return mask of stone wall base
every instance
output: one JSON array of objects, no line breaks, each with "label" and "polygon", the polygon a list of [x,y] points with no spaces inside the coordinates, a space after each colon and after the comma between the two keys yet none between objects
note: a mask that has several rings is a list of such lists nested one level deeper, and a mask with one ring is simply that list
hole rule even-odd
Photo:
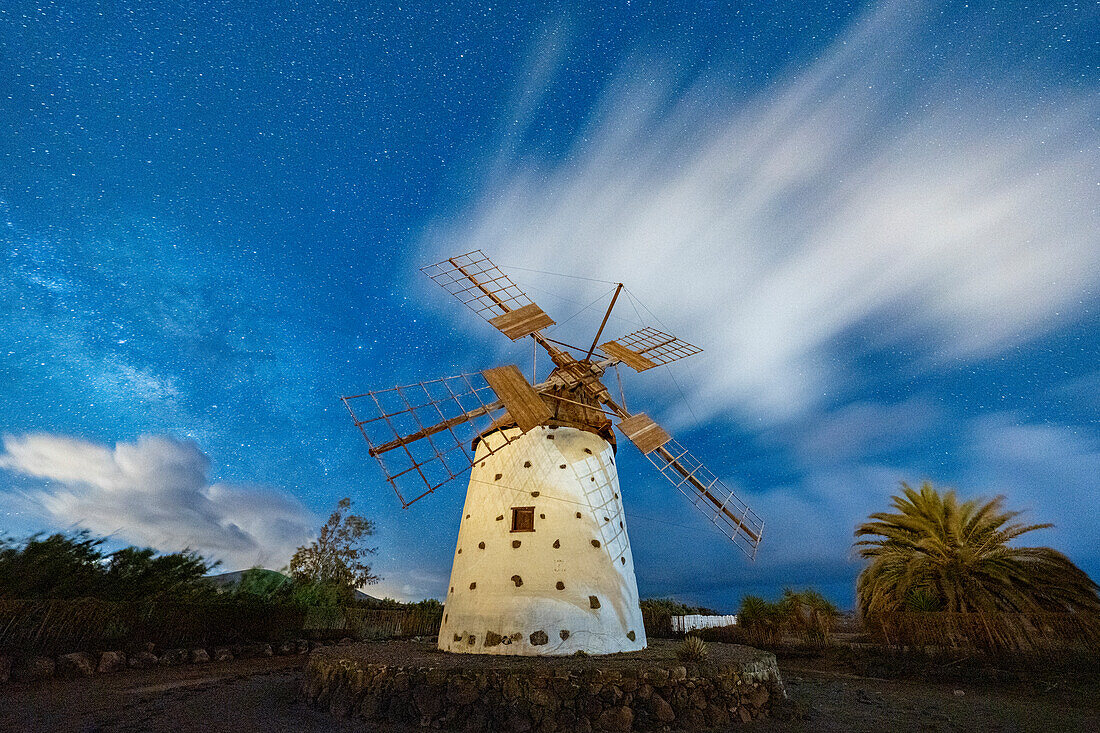
[{"label": "stone wall base", "polygon": [[[501,658],[435,653],[393,648],[398,642],[318,650],[310,655],[302,693],[314,705],[342,717],[362,720],[367,730],[380,723],[459,730],[558,731],[692,729],[724,726],[766,716],[775,697],[786,697],[773,655],[744,647],[710,644],[712,662],[684,665],[675,659],[673,643],[666,643],[666,649],[599,657],[569,659],[513,658],[499,665]],[[717,647],[731,647],[737,654],[715,653]]]}]

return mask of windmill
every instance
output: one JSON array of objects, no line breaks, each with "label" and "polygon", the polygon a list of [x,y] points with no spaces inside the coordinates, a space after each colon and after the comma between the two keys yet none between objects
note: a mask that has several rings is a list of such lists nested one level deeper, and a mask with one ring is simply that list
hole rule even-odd
[{"label": "windmill", "polygon": [[471,470],[438,645],[451,652],[533,655],[596,654],[643,649],[646,641],[615,462],[616,444],[613,424],[716,528],[754,559],[764,522],[717,477],[646,414],[629,412],[600,380],[620,363],[639,373],[695,354],[701,349],[649,327],[601,344],[600,339],[623,285],[617,287],[590,348],[567,345],[542,333],[556,323],[479,250],[421,268],[427,275],[514,342],[528,336],[549,355],[553,368],[547,378],[532,386],[515,364],[341,398],[405,509],[463,473]]}]

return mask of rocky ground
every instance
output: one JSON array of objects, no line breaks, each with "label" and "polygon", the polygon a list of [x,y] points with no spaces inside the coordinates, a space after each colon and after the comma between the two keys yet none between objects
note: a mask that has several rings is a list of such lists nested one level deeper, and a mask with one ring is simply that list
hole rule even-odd
[{"label": "rocky ground", "polygon": [[[0,731],[205,731],[235,733],[298,731],[356,731],[354,724],[335,720],[300,703],[298,694],[305,657],[291,656],[229,661],[179,667],[131,670],[108,676],[29,683],[10,683],[0,687]],[[818,661],[801,659],[779,662],[792,699],[788,720],[766,720],[735,728],[744,731],[994,731],[1100,731],[1100,685],[1096,677],[1030,684],[1012,683],[934,683],[876,679],[850,674]]]}]

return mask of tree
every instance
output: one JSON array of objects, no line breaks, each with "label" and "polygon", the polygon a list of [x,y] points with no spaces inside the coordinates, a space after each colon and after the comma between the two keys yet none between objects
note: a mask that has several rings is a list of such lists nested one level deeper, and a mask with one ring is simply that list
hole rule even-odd
[{"label": "tree", "polygon": [[80,531],[71,535],[55,534],[43,538],[41,534],[32,535],[20,544],[7,539],[3,539],[3,547],[0,551],[0,596],[19,599],[92,597],[101,594],[103,574],[103,555],[100,549],[105,540],[91,537],[87,531]]},{"label": "tree", "polygon": [[201,582],[201,578],[220,563],[209,564],[199,555],[191,551],[159,555],[149,548],[126,547],[110,555],[107,562],[104,575],[104,597],[113,600],[148,600],[153,598],[192,599],[208,597],[214,593],[213,588],[207,583]]},{"label": "tree", "polygon": [[363,539],[374,534],[375,524],[364,517],[350,513],[351,501],[349,497],[339,501],[335,510],[321,529],[318,538],[308,546],[299,547],[291,560],[290,569],[295,580],[336,586],[349,601],[353,595],[354,589],[363,585],[376,583],[381,578],[371,573],[371,567],[363,561],[366,556],[375,553],[376,549],[363,546]]},{"label": "tree", "polygon": [[875,513],[855,530],[856,537],[872,537],[855,542],[861,556],[872,562],[858,575],[857,604],[864,617],[883,612],[902,611],[1004,612],[1071,611],[1100,612],[1100,587],[1064,555],[1048,547],[1009,547],[1007,543],[1024,534],[1053,525],[1013,523],[1020,512],[1003,510],[1003,495],[988,501],[982,498],[960,502],[952,489],[942,494],[927,481],[917,491],[902,481],[902,494],[892,498],[896,513]]},{"label": "tree", "polygon": [[82,530],[69,535],[56,534],[45,537],[36,533],[20,543],[0,539],[0,597],[27,599],[55,598],[59,599],[96,598],[115,601],[159,599],[190,600],[209,595],[213,590],[201,578],[218,563],[208,564],[198,555],[189,551],[157,555],[154,550],[126,547],[106,556],[100,548],[106,541]]}]

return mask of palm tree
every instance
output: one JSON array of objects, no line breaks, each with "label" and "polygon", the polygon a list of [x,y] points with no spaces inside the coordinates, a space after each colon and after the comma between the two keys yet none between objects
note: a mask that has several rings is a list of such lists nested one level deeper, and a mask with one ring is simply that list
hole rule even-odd
[{"label": "palm tree", "polygon": [[856,601],[864,618],[882,612],[905,611],[1100,612],[1100,587],[1064,555],[1048,547],[1008,547],[1008,543],[1023,534],[1053,525],[1012,523],[1021,512],[1003,510],[1004,496],[990,500],[976,499],[960,502],[952,489],[942,494],[927,481],[917,491],[902,481],[902,495],[893,497],[894,513],[875,513],[854,531],[857,537],[874,537],[855,542],[861,556],[872,561],[858,576]]}]

